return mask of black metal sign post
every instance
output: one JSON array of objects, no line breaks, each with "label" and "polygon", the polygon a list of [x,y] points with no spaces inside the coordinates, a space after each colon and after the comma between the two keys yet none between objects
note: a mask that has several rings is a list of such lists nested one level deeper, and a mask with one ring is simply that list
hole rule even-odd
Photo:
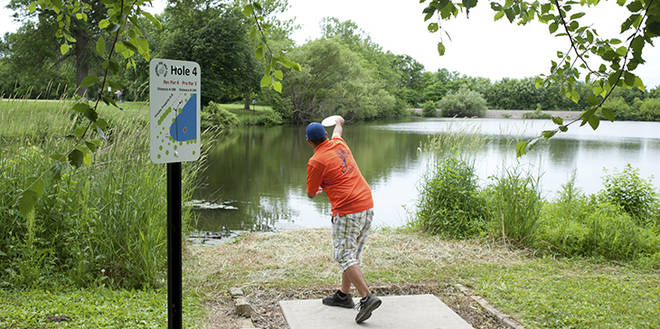
[{"label": "black metal sign post", "polygon": [[168,204],[167,208],[168,212],[167,238],[168,244],[168,329],[178,329],[182,328],[182,273],[181,218],[181,162],[167,163],[167,196]]},{"label": "black metal sign post", "polygon": [[182,191],[182,172],[181,161],[198,161],[201,151],[201,133],[200,126],[201,70],[199,64],[187,61],[153,58],[150,62],[149,100],[150,114],[150,158],[154,164],[167,163],[167,212],[168,302],[168,329],[182,329]]}]

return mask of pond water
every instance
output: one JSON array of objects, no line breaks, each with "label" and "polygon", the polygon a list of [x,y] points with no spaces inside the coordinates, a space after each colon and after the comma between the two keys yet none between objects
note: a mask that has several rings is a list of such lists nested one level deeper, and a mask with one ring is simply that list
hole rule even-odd
[{"label": "pond water", "polygon": [[[419,119],[414,121],[359,124],[345,126],[343,136],[352,151],[362,173],[372,188],[375,205],[374,226],[404,226],[414,211],[420,185],[433,163],[431,154],[421,151],[420,146],[435,134],[462,131],[475,131],[489,138],[483,147],[462,153],[473,161],[482,186],[488,184],[490,176],[500,175],[504,169],[516,167],[540,176],[543,198],[552,199],[575,171],[577,185],[583,192],[594,193],[602,188],[602,176],[608,172],[620,171],[628,164],[640,169],[641,176],[651,180],[657,190],[660,176],[660,122],[603,122],[595,133],[588,127],[571,126],[567,133],[559,134],[548,143],[543,143],[526,156],[516,159],[514,138],[534,136],[542,130],[555,128],[549,120],[483,119]],[[307,161],[314,150],[305,140],[304,127],[280,126],[271,128],[257,127],[237,128],[224,133],[214,141],[208,154],[208,165],[200,180],[200,187],[195,191],[194,199],[209,201],[221,206],[211,210],[199,210],[198,229],[202,231],[227,232],[238,230],[269,231],[330,226],[330,206],[324,193],[313,200],[307,198],[305,187]]]}]

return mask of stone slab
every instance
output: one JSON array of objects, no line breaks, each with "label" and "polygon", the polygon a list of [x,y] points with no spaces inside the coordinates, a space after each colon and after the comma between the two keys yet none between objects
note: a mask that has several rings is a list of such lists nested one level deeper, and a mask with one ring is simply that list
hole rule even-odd
[{"label": "stone slab", "polygon": [[[370,318],[361,324],[355,323],[356,310],[338,307],[331,307],[322,304],[321,299],[280,301],[280,305],[290,329],[332,329],[363,328],[430,329],[472,329],[473,327],[441,301],[432,294],[419,295],[389,296],[380,297],[383,302],[381,306],[375,310]],[[357,298],[353,301],[358,302]]]}]

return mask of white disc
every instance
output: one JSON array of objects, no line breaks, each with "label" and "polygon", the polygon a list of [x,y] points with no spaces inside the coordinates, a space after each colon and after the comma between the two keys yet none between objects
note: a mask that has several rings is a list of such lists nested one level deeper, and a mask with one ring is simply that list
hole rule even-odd
[{"label": "white disc", "polygon": [[341,116],[337,115],[333,115],[323,119],[323,121],[321,123],[322,125],[327,127],[334,126],[336,123],[336,118],[338,118]]}]

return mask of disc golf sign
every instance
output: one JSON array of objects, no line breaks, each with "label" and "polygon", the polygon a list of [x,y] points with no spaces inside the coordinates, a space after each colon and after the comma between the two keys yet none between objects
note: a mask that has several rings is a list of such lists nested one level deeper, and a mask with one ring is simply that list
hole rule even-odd
[{"label": "disc golf sign", "polygon": [[153,163],[168,163],[190,161],[196,161],[200,156],[200,109],[201,74],[199,65],[194,62],[153,58],[150,63],[150,156]]}]

